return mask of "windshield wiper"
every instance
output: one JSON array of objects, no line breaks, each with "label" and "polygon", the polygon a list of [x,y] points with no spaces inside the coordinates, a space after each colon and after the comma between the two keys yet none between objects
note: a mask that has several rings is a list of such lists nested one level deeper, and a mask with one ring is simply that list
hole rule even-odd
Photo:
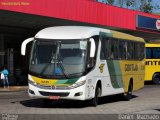
[{"label": "windshield wiper", "polygon": [[[51,59],[44,67],[41,72],[40,74],[43,74],[51,63],[52,60],[53,62],[53,59]],[[54,68],[55,68],[55,67],[54,66]]]},{"label": "windshield wiper", "polygon": [[60,47],[60,43],[58,41],[57,45],[57,49],[55,54],[52,54],[52,55],[49,61],[44,67],[41,72],[41,74],[43,74],[51,63],[54,63],[54,72],[55,74],[56,66],[56,64],[59,68],[60,66],[60,70],[61,69],[63,74],[65,77],[66,78],[67,78],[68,80],[69,76],[65,71],[63,64],[60,62],[62,61],[61,58],[59,51]]},{"label": "windshield wiper", "polygon": [[60,54],[57,55],[58,57],[57,61],[58,60],[57,66],[60,67],[63,73],[63,74],[65,77],[66,78],[67,78],[68,80],[69,76],[65,71],[63,64],[60,62],[63,61],[59,58],[61,58]]}]

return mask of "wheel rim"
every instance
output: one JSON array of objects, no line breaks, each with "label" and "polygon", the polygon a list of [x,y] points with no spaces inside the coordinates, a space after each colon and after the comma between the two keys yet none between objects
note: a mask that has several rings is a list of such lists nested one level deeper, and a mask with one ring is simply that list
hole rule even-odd
[{"label": "wheel rim", "polygon": [[155,84],[160,84],[160,79],[158,78],[154,78],[153,80]]}]

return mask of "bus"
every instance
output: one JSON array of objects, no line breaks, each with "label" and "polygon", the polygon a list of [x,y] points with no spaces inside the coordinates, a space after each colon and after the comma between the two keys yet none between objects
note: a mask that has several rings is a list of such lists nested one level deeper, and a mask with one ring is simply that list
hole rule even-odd
[{"label": "bus", "polygon": [[123,95],[126,100],[132,99],[132,92],[139,89],[143,88],[144,84],[145,60],[145,43],[144,39],[123,33],[107,29],[99,28],[95,27],[75,26],[60,26],[58,27],[52,27],[46,28],[40,31],[36,34],[34,38],[29,38],[24,41],[21,46],[21,54],[25,56],[26,46],[27,44],[32,41],[32,49],[30,54],[30,58],[28,80],[29,88],[28,92],[30,97],[36,97],[43,98],[43,103],[47,105],[50,104],[50,101],[56,99],[62,99],[79,100],[83,101],[85,100],[89,101],[90,105],[97,106],[99,97],[112,95],[119,94]]},{"label": "bus", "polygon": [[146,50],[146,59],[145,74],[145,81],[151,81],[155,84],[160,84],[160,44],[156,43],[147,43],[145,44]]}]

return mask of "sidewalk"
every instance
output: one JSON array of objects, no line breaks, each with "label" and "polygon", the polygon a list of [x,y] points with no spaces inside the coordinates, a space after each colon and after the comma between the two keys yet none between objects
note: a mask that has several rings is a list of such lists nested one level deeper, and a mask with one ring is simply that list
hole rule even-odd
[{"label": "sidewalk", "polygon": [[6,88],[0,87],[0,92],[13,92],[16,91],[14,92],[19,91],[27,91],[28,90],[28,86],[11,86],[8,88],[7,86]]}]

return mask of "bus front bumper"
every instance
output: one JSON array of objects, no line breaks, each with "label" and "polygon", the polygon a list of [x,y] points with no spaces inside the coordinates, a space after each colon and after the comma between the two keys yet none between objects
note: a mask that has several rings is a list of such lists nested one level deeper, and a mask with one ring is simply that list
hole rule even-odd
[{"label": "bus front bumper", "polygon": [[79,87],[67,90],[63,90],[51,89],[46,89],[40,88],[31,84],[29,84],[29,88],[28,92],[30,97],[40,98],[55,99],[64,99],[79,100],[84,100],[86,99],[85,94],[85,85],[83,85]]}]

